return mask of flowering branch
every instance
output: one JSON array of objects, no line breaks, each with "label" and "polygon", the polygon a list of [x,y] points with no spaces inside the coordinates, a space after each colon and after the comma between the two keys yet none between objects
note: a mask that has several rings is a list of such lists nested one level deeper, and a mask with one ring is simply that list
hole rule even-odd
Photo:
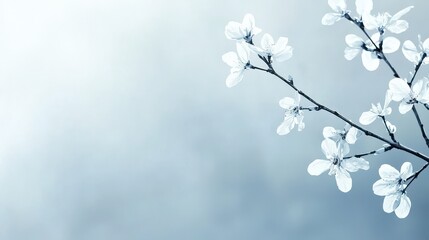
[{"label": "flowering branch", "polygon": [[[323,129],[323,139],[321,147],[327,159],[317,159],[310,163],[307,170],[310,175],[316,176],[328,171],[329,176],[334,174],[339,191],[346,192],[351,191],[352,185],[351,172],[369,169],[369,162],[362,158],[371,155],[377,155],[395,149],[406,152],[426,162],[424,166],[418,171],[413,173],[411,163],[407,162],[402,164],[400,171],[387,164],[383,164],[379,169],[380,179],[372,185],[374,194],[385,197],[383,204],[383,210],[388,213],[394,212],[400,219],[408,216],[411,206],[411,202],[406,192],[408,187],[429,164],[429,156],[415,150],[397,141],[395,136],[396,126],[388,121],[386,116],[391,114],[392,109],[389,105],[391,101],[399,102],[399,113],[404,114],[412,110],[419,126],[423,138],[429,149],[429,140],[415,104],[422,103],[429,111],[429,78],[415,80],[416,76],[422,65],[429,64],[429,38],[422,42],[419,35],[419,49],[409,40],[405,41],[402,47],[402,51],[405,57],[415,65],[414,72],[410,81],[401,78],[386,56],[386,53],[392,53],[398,50],[401,44],[399,40],[394,37],[384,37],[387,31],[397,34],[404,32],[408,27],[408,22],[400,19],[414,7],[410,6],[393,15],[386,13],[375,16],[371,14],[373,4],[372,0],[356,0],[356,10],[358,17],[352,18],[344,0],[327,0],[334,13],[326,13],[322,19],[322,25],[331,25],[344,18],[359,27],[368,40],[364,40],[357,35],[349,34],[345,38],[347,46],[344,52],[344,56],[347,60],[351,60],[361,53],[363,65],[368,71],[376,71],[382,59],[393,72],[394,79],[390,80],[383,107],[380,103],[370,105],[371,109],[360,116],[359,121],[362,125],[369,125],[380,117],[390,137],[390,140],[355,123],[336,111],[318,102],[296,86],[291,76],[286,78],[277,73],[273,66],[273,61],[282,62],[292,57],[293,49],[287,45],[289,38],[281,37],[275,42],[272,36],[267,33],[263,35],[260,46],[256,46],[253,41],[253,37],[261,31],[255,24],[254,18],[250,13],[245,16],[242,23],[234,22],[229,22],[225,28],[226,37],[237,42],[237,52],[228,52],[222,56],[223,61],[232,68],[226,80],[227,87],[233,87],[243,79],[244,72],[250,69],[266,72],[275,76],[297,92],[295,98],[285,97],[279,101],[279,105],[285,109],[284,121],[277,128],[278,135],[287,135],[296,125],[299,132],[305,128],[303,111],[325,111],[346,123],[345,129],[337,129],[328,126]],[[347,156],[350,151],[350,145],[354,144],[362,134],[385,143],[382,148],[368,152]],[[267,68],[255,66],[250,61],[250,52],[255,53],[265,64]],[[300,104],[301,97],[311,102],[314,106],[305,107]],[[370,35],[368,30],[377,30],[374,34]]]},{"label": "flowering branch", "polygon": [[392,65],[388,60],[381,48],[382,44],[382,40],[380,43],[380,46],[375,43],[366,30],[363,22],[357,19],[353,19],[349,14],[350,13],[346,13],[344,16],[346,19],[358,26],[370,41],[373,45],[375,48],[375,52],[377,53],[378,57],[382,59],[386,63],[393,73],[394,77],[400,78],[399,77],[399,75],[395,69]]},{"label": "flowering branch", "polygon": [[[353,23],[360,28],[374,46],[378,56],[380,58],[386,63],[393,73],[394,77],[400,78],[400,76],[384,54],[382,47],[383,41],[380,41],[380,44],[378,45],[374,42],[365,29],[364,23],[358,19],[354,19],[347,13],[343,15],[345,18]],[[413,104],[412,109],[414,114],[420,128],[421,133],[423,137],[428,148],[429,148],[429,138],[428,138],[418,112]],[[412,78],[408,84],[410,88],[423,62],[428,53],[424,52],[415,68],[415,70]],[[392,140],[392,141],[396,142],[395,138],[393,134],[389,129],[386,123],[384,115],[382,118],[389,134]],[[425,105],[428,110],[429,108]]]},{"label": "flowering branch", "polygon": [[301,90],[299,89],[292,83],[280,75],[271,67],[271,69],[254,68],[254,69],[264,71],[270,73],[278,78],[287,84],[299,94],[314,104],[319,108],[317,109],[323,110],[331,114],[347,123],[363,132],[367,136],[377,139],[388,144],[394,148],[400,150],[407,152],[429,163],[429,157],[398,142],[393,142],[386,139],[377,134],[365,129],[349,120],[340,113],[325,106],[316,101]]}]

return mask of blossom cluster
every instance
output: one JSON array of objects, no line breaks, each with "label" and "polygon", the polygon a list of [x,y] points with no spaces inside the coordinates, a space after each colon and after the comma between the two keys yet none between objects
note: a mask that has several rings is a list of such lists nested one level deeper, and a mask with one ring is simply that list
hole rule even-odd
[{"label": "blossom cluster", "polygon": [[[304,93],[295,86],[292,78],[286,79],[275,72],[273,62],[280,62],[290,59],[293,54],[293,48],[288,45],[288,38],[280,37],[276,42],[268,32],[263,35],[259,46],[254,44],[254,37],[262,31],[256,26],[254,16],[246,13],[242,22],[229,22],[225,28],[225,34],[228,39],[236,41],[236,52],[228,52],[222,56],[223,61],[232,68],[226,80],[227,87],[233,87],[242,81],[245,71],[252,69],[260,70],[275,75],[296,91],[294,97],[285,97],[279,101],[280,107],[284,109],[284,117],[277,129],[278,135],[287,135],[297,126],[298,131],[304,130],[305,126],[304,120],[304,111],[326,111],[346,122],[345,128],[339,129],[329,126],[323,129],[323,139],[321,147],[326,159],[317,159],[311,162],[307,169],[308,173],[313,176],[318,176],[325,172],[335,177],[337,188],[343,192],[349,192],[352,188],[352,179],[350,173],[370,169],[370,163],[362,157],[379,154],[395,149],[407,152],[427,162],[419,171],[414,172],[410,162],[403,163],[400,172],[388,164],[383,164],[379,169],[380,179],[373,184],[374,195],[384,196],[383,210],[388,213],[394,212],[400,218],[406,218],[410,211],[411,203],[406,191],[409,186],[429,164],[429,157],[399,143],[396,138],[397,127],[387,119],[393,111],[391,106],[391,102],[398,102],[398,112],[405,115],[412,110],[418,122],[423,137],[429,149],[429,141],[418,113],[417,106],[421,105],[429,109],[429,79],[425,77],[416,80],[417,73],[421,66],[429,63],[429,38],[423,41],[419,34],[417,47],[411,40],[406,40],[402,45],[402,52],[405,58],[413,64],[414,72],[409,79],[401,78],[394,67],[390,63],[385,54],[395,53],[401,46],[401,42],[395,37],[387,34],[399,34],[405,32],[409,26],[408,22],[402,18],[414,7],[409,6],[392,15],[388,13],[373,13],[373,0],[355,0],[356,17],[351,17],[352,11],[348,8],[345,0],[328,0],[328,4],[333,11],[324,15],[321,21],[323,25],[332,25],[343,19],[352,22],[364,33],[363,37],[353,34],[346,34],[345,39],[346,47],[344,51],[345,60],[352,60],[360,54],[363,66],[369,71],[377,70],[381,62],[385,62],[393,72],[394,78],[389,81],[385,92],[383,106],[380,102],[371,104],[369,111],[363,112],[358,120],[361,125],[353,123],[334,110],[322,105]],[[352,145],[363,135],[375,138],[383,142],[383,147],[361,154],[350,155]],[[389,140],[364,128],[378,120],[382,122],[391,140]],[[265,63],[268,68],[263,68],[253,65],[251,58],[252,54]],[[316,106],[304,106],[301,102],[303,97]]]}]

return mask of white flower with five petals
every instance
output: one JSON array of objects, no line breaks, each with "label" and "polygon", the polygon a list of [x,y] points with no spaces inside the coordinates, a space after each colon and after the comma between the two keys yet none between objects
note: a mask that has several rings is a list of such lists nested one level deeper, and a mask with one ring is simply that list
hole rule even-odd
[{"label": "white flower with five petals", "polygon": [[349,172],[355,172],[360,169],[367,170],[369,169],[369,164],[365,159],[353,157],[344,159],[344,156],[349,153],[341,146],[336,144],[334,140],[328,139],[324,139],[321,145],[323,151],[327,159],[328,160],[321,159],[317,159],[310,163],[307,170],[310,175],[317,176],[329,170],[328,175],[335,175],[336,182],[339,190],[343,192],[347,192],[351,190],[352,186],[352,180]]},{"label": "white flower with five petals", "polygon": [[255,35],[261,32],[261,29],[255,26],[255,20],[253,15],[251,14],[246,14],[243,19],[242,23],[231,21],[226,25],[225,30],[225,34],[228,39],[235,40],[239,41],[244,40],[247,42],[251,42],[254,35]]},{"label": "white flower with five petals", "polygon": [[425,57],[422,62],[423,65],[428,64],[429,64],[429,38],[427,38],[423,43],[421,40],[420,34],[418,37],[420,50],[417,50],[417,48],[413,42],[409,40],[405,41],[402,47],[402,51],[405,57],[410,61],[416,65],[420,62],[424,54],[424,58]]},{"label": "white flower with five petals", "polygon": [[408,179],[413,175],[413,171],[411,163],[406,162],[401,166],[401,170],[400,172],[393,167],[387,164],[383,164],[379,169],[379,174],[381,179],[377,181],[373,184],[373,188],[374,194],[380,196],[384,196],[383,209],[386,213],[390,213],[394,211],[398,218],[403,218],[407,217],[410,211],[411,206],[411,202],[405,191],[407,185],[405,184]]},{"label": "white flower with five petals", "polygon": [[372,30],[376,29],[383,34],[385,30],[398,34],[403,32],[407,30],[409,26],[408,21],[399,19],[411,10],[414,6],[409,6],[392,16],[386,12],[382,14],[380,13],[376,16],[368,14],[364,14],[362,17],[364,25],[367,29]]},{"label": "white flower with five petals", "polygon": [[304,115],[303,117],[302,112],[300,104],[300,96],[297,92],[296,95],[294,99],[289,97],[284,98],[279,101],[279,105],[286,110],[283,122],[279,125],[277,129],[277,133],[280,135],[285,135],[289,133],[295,126],[296,125],[298,125],[298,131],[302,131],[304,129],[305,125],[303,121]]},{"label": "white flower with five petals", "polygon": [[237,53],[232,51],[224,54],[222,57],[222,60],[231,67],[230,73],[227,78],[226,80],[226,84],[229,88],[234,86],[238,84],[243,78],[244,72],[245,70],[251,67],[250,62],[250,55],[249,50],[246,46],[241,43],[237,43],[236,45],[237,49]]},{"label": "white flower with five petals", "polygon": [[359,119],[359,122],[364,125],[368,125],[375,121],[378,117],[383,117],[391,114],[392,110],[388,105],[389,105],[392,99],[392,94],[389,89],[388,91],[387,89],[385,97],[384,106],[382,107],[380,103],[377,103],[377,105],[371,104],[372,106],[370,110],[371,111],[363,112]]},{"label": "white flower with five petals", "polygon": [[[380,61],[378,54],[374,45],[369,39],[365,41],[360,37],[354,34],[348,34],[345,38],[346,44],[349,46],[344,50],[344,55],[347,60],[353,60],[361,51],[362,62],[365,68],[369,71],[375,71],[379,67]],[[383,53],[392,53],[398,50],[400,46],[400,41],[393,37],[388,37],[383,40]],[[378,46],[380,45],[380,33],[376,33],[371,36],[372,41]]]},{"label": "white flower with five petals", "polygon": [[284,37],[280,37],[276,43],[275,43],[273,38],[270,34],[266,33],[267,34],[264,34],[261,40],[261,47],[258,47],[254,45],[250,44],[248,45],[251,50],[262,56],[272,58],[277,61],[280,62],[287,60],[291,58],[293,54],[293,49],[292,47],[287,45],[288,41],[288,38]]},{"label": "white flower with five petals", "polygon": [[407,81],[400,78],[393,78],[389,83],[389,89],[392,93],[392,101],[400,102],[399,109],[400,114],[404,114],[411,110],[414,104],[419,102],[425,104],[429,102],[428,79],[426,78],[420,79],[415,82],[411,88],[408,84]]}]

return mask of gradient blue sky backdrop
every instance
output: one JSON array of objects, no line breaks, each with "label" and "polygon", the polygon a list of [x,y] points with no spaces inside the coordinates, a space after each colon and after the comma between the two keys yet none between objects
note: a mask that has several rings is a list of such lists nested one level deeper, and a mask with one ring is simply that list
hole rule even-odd
[{"label": "gradient blue sky backdrop", "polygon": [[[341,112],[354,121],[375,102],[382,101],[391,74],[384,64],[375,72],[366,72],[359,59],[349,62],[343,58],[344,36],[349,33],[361,34],[357,28],[345,21],[328,28],[320,23],[323,15],[331,10],[326,1],[279,0],[263,1],[189,0],[185,1],[91,0],[2,0],[0,6],[0,238],[18,240],[76,240],[142,239],[153,240],[182,239],[194,240],[229,239],[240,240],[283,239],[421,239],[425,237],[429,208],[428,175],[425,171],[409,190],[412,206],[410,215],[404,221],[382,211],[382,198],[372,194],[372,185],[378,178],[377,167],[387,162],[398,168],[403,161],[411,161],[416,168],[422,165],[422,161],[396,151],[377,157],[368,157],[372,169],[353,174],[354,188],[347,194],[338,191],[333,178],[326,175],[315,177],[307,175],[307,165],[315,159],[324,157],[320,147],[323,126],[343,127],[343,123],[323,113],[305,114],[305,131],[280,137],[275,132],[283,117],[283,110],[277,105],[280,99],[293,93],[278,80],[261,72],[247,72],[244,81],[232,89],[226,89],[225,82],[229,69],[221,60],[222,54],[235,49],[235,44],[224,37],[224,27],[229,20],[240,21],[246,13],[253,13],[258,26],[275,37],[286,36],[295,50],[293,59],[275,66],[280,74],[295,76],[295,84],[323,103]],[[429,32],[426,26],[428,2],[375,0],[375,11],[388,11],[394,13],[409,5],[417,6],[405,17],[410,23],[410,29],[397,37],[402,41],[410,39],[416,42],[418,34],[429,38]],[[400,116],[395,112],[394,117],[400,140],[426,153],[412,115]],[[413,68],[400,52],[388,56],[404,77]],[[363,137],[353,150],[357,152],[378,148],[381,143]],[[425,76],[429,69],[425,66],[418,76]],[[375,124],[370,129],[383,132],[379,125]],[[429,116],[426,111],[423,117],[428,122]],[[347,2],[354,10],[354,1]]]}]

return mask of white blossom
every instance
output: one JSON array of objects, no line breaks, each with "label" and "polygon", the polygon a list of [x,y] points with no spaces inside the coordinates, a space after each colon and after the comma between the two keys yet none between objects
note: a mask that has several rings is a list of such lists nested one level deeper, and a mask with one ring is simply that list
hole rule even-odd
[{"label": "white blossom", "polygon": [[254,35],[255,35],[261,32],[261,29],[255,26],[255,20],[253,15],[251,14],[246,14],[243,19],[242,23],[231,21],[226,25],[225,30],[225,34],[228,39],[235,40],[239,41],[244,40],[247,42],[251,42]]},{"label": "white blossom", "polygon": [[237,43],[236,45],[237,49],[237,53],[232,51],[224,54],[222,57],[222,60],[231,67],[230,73],[227,78],[226,80],[226,84],[229,88],[234,86],[238,84],[243,78],[244,72],[246,69],[250,68],[250,55],[249,50],[246,46],[241,43]]},{"label": "white blossom", "polygon": [[394,211],[398,218],[403,218],[407,217],[410,211],[411,206],[411,202],[407,195],[405,190],[407,185],[405,184],[408,179],[413,175],[413,171],[411,163],[406,162],[401,166],[401,170],[400,172],[393,167],[387,164],[383,164],[379,169],[379,174],[381,179],[377,181],[373,184],[373,188],[374,194],[380,196],[384,196],[383,209],[386,213],[390,213]]},{"label": "white blossom", "polygon": [[283,122],[279,125],[277,129],[277,133],[280,135],[285,135],[289,133],[295,126],[296,125],[298,125],[298,131],[302,131],[305,127],[305,125],[303,121],[304,115],[303,117],[302,112],[300,104],[300,96],[297,92],[295,98],[286,97],[282,99],[279,101],[279,105],[286,110]]},{"label": "white blossom", "polygon": [[[380,63],[380,60],[376,48],[373,43],[369,40],[364,41],[362,38],[354,34],[348,34],[345,38],[346,44],[349,46],[344,50],[344,55],[347,60],[353,60],[361,51],[362,62],[365,68],[370,71],[373,71],[377,69]],[[388,37],[383,39],[383,53],[392,53],[398,50],[400,46],[400,41],[393,37]],[[380,33],[376,33],[371,36],[372,41],[378,46],[380,45]]]},{"label": "white blossom", "polygon": [[349,144],[354,144],[357,140],[358,137],[362,135],[362,132],[356,128],[351,126],[350,124],[346,124],[346,125],[343,130],[339,130],[329,126],[324,128],[323,130],[323,134],[324,138],[327,138],[332,140],[342,147],[343,147],[345,152],[349,152]]},{"label": "white blossom", "polygon": [[384,33],[385,30],[398,34],[403,32],[408,29],[409,25],[407,21],[399,19],[411,10],[414,6],[410,6],[405,8],[392,16],[388,13],[379,13],[376,17],[368,13],[362,16],[363,22],[366,28],[370,30],[376,29],[380,32]]},{"label": "white blossom", "polygon": [[392,100],[395,101],[400,102],[399,109],[400,114],[404,114],[411,110],[414,104],[419,102],[424,103],[429,103],[428,79],[426,78],[420,79],[415,82],[411,88],[408,84],[406,80],[399,78],[393,78],[389,83],[389,89],[392,93]]},{"label": "white blossom", "polygon": [[343,18],[346,13],[348,13],[346,9],[347,8],[345,0],[328,0],[328,3],[331,8],[334,12],[332,13],[328,13],[323,16],[322,21],[321,21],[323,25],[332,25],[336,22]]},{"label": "white blossom", "polygon": [[261,42],[261,47],[258,47],[254,45],[248,44],[249,48],[254,51],[258,54],[265,57],[270,57],[279,62],[281,62],[287,60],[291,58],[293,54],[293,49],[292,47],[287,45],[288,41],[288,38],[284,37],[280,37],[275,44],[273,37],[269,34],[267,33],[263,35]]},{"label": "white blossom", "polygon": [[[409,40],[407,40],[403,43],[402,50],[403,53],[405,57],[415,65],[417,65],[423,56],[424,53],[426,55],[424,56],[429,56],[429,38],[427,38],[423,43],[421,40],[420,34],[418,37],[419,41],[419,46],[420,50],[417,50],[417,48],[413,42]],[[425,57],[422,62],[423,66],[424,65],[429,63],[429,57]]]},{"label": "white blossom", "polygon": [[354,157],[345,159],[343,157],[349,153],[340,145],[337,145],[334,140],[328,139],[323,140],[321,146],[323,151],[327,159],[317,159],[310,163],[307,170],[310,175],[317,176],[329,170],[328,175],[335,175],[336,182],[339,190],[343,192],[347,192],[351,190],[352,186],[352,180],[349,172],[355,172],[360,169],[367,170],[369,169],[369,164],[365,159],[359,158]]},{"label": "white blossom", "polygon": [[378,117],[383,117],[391,114],[392,110],[388,105],[389,105],[392,99],[392,93],[388,90],[387,89],[385,97],[384,106],[382,107],[380,103],[377,103],[377,105],[371,104],[371,108],[368,112],[363,112],[359,119],[359,122],[364,125],[368,125],[375,121]]}]

